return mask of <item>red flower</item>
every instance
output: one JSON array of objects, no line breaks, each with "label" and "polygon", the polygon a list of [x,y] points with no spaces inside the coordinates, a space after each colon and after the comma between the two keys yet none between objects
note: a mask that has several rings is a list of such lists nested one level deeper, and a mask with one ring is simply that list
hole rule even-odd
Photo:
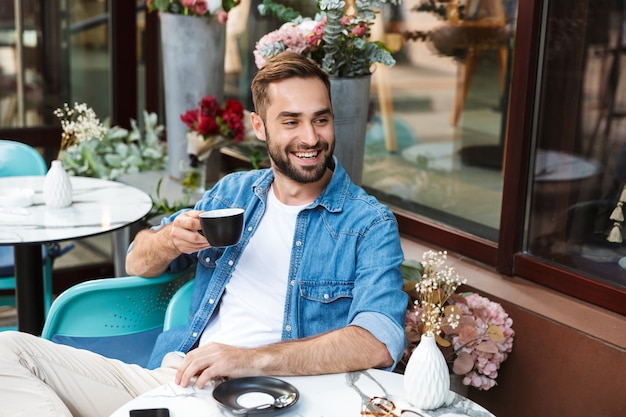
[{"label": "red flower", "polygon": [[210,137],[219,135],[226,139],[233,139],[236,143],[244,140],[245,128],[243,119],[244,115],[244,109],[242,104],[236,99],[228,99],[222,109],[219,104],[216,98],[212,96],[205,96],[200,100],[198,108],[189,110],[180,116],[181,121],[192,131],[195,131],[206,139]]},{"label": "red flower", "polygon": [[211,96],[206,96],[199,102],[201,117],[210,117],[215,118],[220,110],[220,106],[215,97]]},{"label": "red flower", "polygon": [[244,113],[244,109],[242,105],[238,100],[234,99],[228,99],[226,102],[224,109],[225,114],[226,113],[232,113],[237,116],[242,117]]},{"label": "red flower", "polygon": [[220,127],[216,120],[212,118],[208,117],[201,117],[197,125],[196,130],[203,136],[211,136],[215,135],[220,134]]},{"label": "red flower", "polygon": [[195,109],[194,110],[190,110],[180,116],[181,120],[190,130],[196,130],[197,128],[197,124],[199,117],[199,111]]}]

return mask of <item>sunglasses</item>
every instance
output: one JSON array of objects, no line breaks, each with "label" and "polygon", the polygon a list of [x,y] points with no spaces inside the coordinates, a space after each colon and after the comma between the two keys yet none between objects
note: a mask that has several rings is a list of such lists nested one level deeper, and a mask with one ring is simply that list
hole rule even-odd
[{"label": "sunglasses", "polygon": [[373,397],[369,399],[366,409],[360,413],[363,415],[386,417],[424,417],[423,415],[415,411],[409,410],[396,410],[395,404],[389,399],[382,397]]}]

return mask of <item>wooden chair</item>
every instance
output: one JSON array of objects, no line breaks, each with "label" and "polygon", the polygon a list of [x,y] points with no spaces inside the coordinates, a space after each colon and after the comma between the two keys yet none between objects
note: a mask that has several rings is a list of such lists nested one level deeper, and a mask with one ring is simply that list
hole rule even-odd
[{"label": "wooden chair", "polygon": [[451,117],[451,125],[457,126],[464,108],[478,61],[482,53],[487,50],[496,50],[497,65],[499,74],[499,83],[501,91],[505,91],[506,76],[510,37],[509,29],[507,27],[505,15],[501,0],[470,0],[467,6],[465,19],[460,19],[457,1],[453,0],[448,3],[446,23],[434,29],[430,35],[433,44],[437,45],[442,49],[466,49],[464,63],[460,65],[457,80],[455,100]]}]

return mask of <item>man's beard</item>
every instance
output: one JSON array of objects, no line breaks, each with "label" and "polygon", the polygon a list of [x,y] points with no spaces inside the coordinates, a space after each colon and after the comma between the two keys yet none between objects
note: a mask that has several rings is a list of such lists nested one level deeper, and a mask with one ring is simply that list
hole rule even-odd
[{"label": "man's beard", "polygon": [[[312,166],[298,166],[294,165],[289,157],[290,149],[283,150],[274,145],[266,129],[265,128],[266,145],[269,157],[273,162],[273,168],[294,181],[300,183],[312,183],[320,180],[324,175],[327,168],[332,168],[333,164],[332,156],[334,149],[334,144],[330,145],[330,150],[328,145],[325,145],[318,151],[325,155],[323,163]],[[307,151],[307,149],[299,149],[299,151]]]}]

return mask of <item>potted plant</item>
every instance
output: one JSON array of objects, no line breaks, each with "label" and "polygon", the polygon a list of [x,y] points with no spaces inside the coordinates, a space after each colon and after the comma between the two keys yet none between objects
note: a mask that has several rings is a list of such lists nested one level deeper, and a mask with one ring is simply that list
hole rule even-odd
[{"label": "potted plant", "polygon": [[290,50],[306,55],[316,61],[331,77],[352,78],[371,74],[373,63],[381,63],[390,67],[396,64],[390,51],[381,40],[371,40],[373,24],[382,4],[388,3],[399,4],[397,0],[383,0],[365,1],[317,0],[318,12],[314,18],[302,16],[292,8],[277,4],[270,0],[265,0],[258,8],[262,15],[272,13],[286,23],[275,31],[269,33],[258,41],[254,52],[255,62],[259,68],[263,66],[265,61],[280,52]]},{"label": "potted plant", "polygon": [[143,118],[144,131],[140,129],[136,120],[130,120],[132,128],[130,131],[118,126],[110,127],[108,119],[101,123],[93,110],[84,103],[80,104],[76,103],[72,109],[67,104],[54,112],[61,120],[63,135],[62,147],[59,157],[68,173],[74,175],[114,180],[126,173],[133,173],[142,171],[163,169],[166,161],[166,150],[161,138],[164,127],[158,124],[158,119],[155,113],[143,112]]},{"label": "potted plant", "polygon": [[273,14],[286,23],[276,30],[261,37],[257,43],[254,53],[257,67],[262,67],[268,59],[285,50],[294,51],[315,60],[331,77],[331,95],[335,120],[335,154],[355,183],[360,184],[362,176],[365,136],[370,111],[369,102],[371,74],[376,63],[391,67],[396,62],[389,49],[381,40],[372,39],[372,29],[381,6],[386,3],[399,4],[400,0],[376,0],[372,1],[338,0],[317,0],[317,14],[313,17],[305,17],[290,7],[275,3],[271,0],[265,0],[258,8],[262,15]]},{"label": "potted plant", "polygon": [[224,69],[226,42],[225,24],[228,18],[228,12],[239,4],[239,0],[147,0],[148,11],[159,12],[164,89],[165,94],[166,134],[168,149],[168,174],[175,179],[182,179],[181,162],[186,162],[187,156],[186,129],[177,116],[194,105],[203,97],[209,95],[216,97],[219,102],[223,101],[225,78]]}]

